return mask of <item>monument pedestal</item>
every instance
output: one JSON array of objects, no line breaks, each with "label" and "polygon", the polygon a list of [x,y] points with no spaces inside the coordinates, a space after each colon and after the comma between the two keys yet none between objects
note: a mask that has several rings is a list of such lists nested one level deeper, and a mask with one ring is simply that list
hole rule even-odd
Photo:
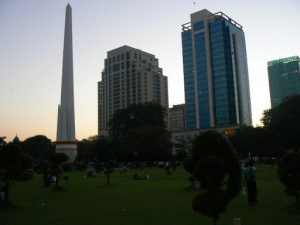
[{"label": "monument pedestal", "polygon": [[56,149],[56,153],[62,153],[66,154],[69,158],[69,161],[73,162],[75,159],[77,155],[77,142],[75,141],[57,141],[59,142],[55,142]]}]

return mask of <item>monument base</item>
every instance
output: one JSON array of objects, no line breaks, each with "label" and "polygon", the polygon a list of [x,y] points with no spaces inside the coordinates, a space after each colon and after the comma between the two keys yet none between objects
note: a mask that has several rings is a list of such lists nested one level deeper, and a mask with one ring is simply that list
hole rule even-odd
[{"label": "monument base", "polygon": [[77,154],[77,142],[73,141],[65,141],[61,142],[57,142],[55,143],[56,149],[56,153],[62,153],[66,154],[69,158],[69,161],[73,162],[76,158]]}]

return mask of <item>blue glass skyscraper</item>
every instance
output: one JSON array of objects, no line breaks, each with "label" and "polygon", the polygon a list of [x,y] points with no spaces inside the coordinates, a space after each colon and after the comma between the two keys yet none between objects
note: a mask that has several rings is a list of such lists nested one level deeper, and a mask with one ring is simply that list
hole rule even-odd
[{"label": "blue glass skyscraper", "polygon": [[300,58],[297,56],[289,57],[271,61],[268,62],[268,70],[269,82],[271,102],[271,106],[272,108],[277,106],[284,101],[288,97],[293,95],[300,94]]},{"label": "blue glass skyscraper", "polygon": [[252,125],[250,96],[245,38],[242,26],[221,12],[214,14],[205,9],[198,12],[191,14],[191,22],[182,25],[182,40],[183,62],[185,93],[186,115],[186,129],[205,129],[213,127],[218,127],[234,125]]}]

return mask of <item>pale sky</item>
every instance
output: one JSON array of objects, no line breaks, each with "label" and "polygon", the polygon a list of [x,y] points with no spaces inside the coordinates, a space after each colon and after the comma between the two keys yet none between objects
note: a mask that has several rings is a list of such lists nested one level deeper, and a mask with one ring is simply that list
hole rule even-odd
[{"label": "pale sky", "polygon": [[270,101],[267,70],[267,61],[300,54],[300,0],[191,0],[85,0],[0,0],[0,136],[6,136],[8,142],[17,134],[21,140],[41,133],[54,141],[56,136],[57,112],[57,106],[60,102],[60,97],[65,9],[67,3],[71,3],[73,18],[73,45],[75,108],[76,135],[79,140],[97,134],[97,83],[101,78],[101,72],[104,67],[104,61],[107,51],[125,45],[140,49],[155,55],[159,60],[159,64],[168,78],[169,86],[169,105],[184,103],[184,93],[181,40],[181,24],[185,23],[190,21],[190,14],[205,8],[214,13],[221,11],[242,25],[246,38],[252,109],[253,125],[258,125],[263,110],[270,108]]}]

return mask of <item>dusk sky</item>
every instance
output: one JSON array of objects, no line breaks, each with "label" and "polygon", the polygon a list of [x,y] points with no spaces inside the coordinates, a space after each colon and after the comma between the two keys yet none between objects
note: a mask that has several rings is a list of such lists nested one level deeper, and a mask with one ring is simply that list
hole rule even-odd
[{"label": "dusk sky", "polygon": [[267,61],[289,56],[300,55],[300,0],[228,0],[224,1],[210,0],[196,0],[192,1],[182,0],[125,0],[91,0],[87,1],[79,0],[0,0],[0,132],[0,136],[6,136],[8,142],[17,134],[21,140],[39,134],[45,135],[54,141],[56,136],[57,114],[57,106],[60,102],[65,11],[66,4],[71,3],[73,22],[73,43],[75,110],[76,135],[79,140],[97,134],[97,82],[101,80],[101,72],[104,67],[104,61],[107,51],[125,45],[140,49],[155,55],[159,60],[159,65],[168,78],[169,86],[169,106],[184,103],[184,93],[181,38],[181,25],[190,21],[190,14],[205,8],[213,13],[221,11],[242,25],[246,38],[253,122],[254,127],[258,124],[263,110],[270,108],[270,101],[267,68]]}]

